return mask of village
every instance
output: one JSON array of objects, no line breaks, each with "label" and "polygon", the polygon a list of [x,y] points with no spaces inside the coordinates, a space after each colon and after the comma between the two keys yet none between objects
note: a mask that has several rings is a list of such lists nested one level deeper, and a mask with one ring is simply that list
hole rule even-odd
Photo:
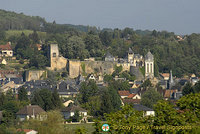
[{"label": "village", "polygon": [[[130,87],[128,90],[118,90],[118,94],[120,97],[122,105],[128,104],[132,104],[135,109],[139,111],[143,111],[146,116],[155,115],[154,110],[143,105],[141,105],[141,101],[143,93],[150,88],[143,86],[146,81],[150,81],[152,87],[166,100],[168,100],[174,103],[182,97],[182,91],[187,82],[193,85],[199,81],[199,78],[192,74],[190,76],[186,76],[182,78],[178,78],[172,74],[172,70],[168,73],[160,73],[158,77],[154,77],[154,57],[150,51],[144,56],[137,54],[136,55],[130,47],[127,51],[127,57],[123,58],[119,58],[112,56],[108,51],[103,58],[105,61],[95,61],[92,57],[83,61],[67,59],[63,57],[59,54],[59,49],[57,44],[49,44],[49,54],[50,66],[45,69],[47,70],[33,70],[7,69],[8,65],[17,60],[16,59],[13,54],[14,53],[11,46],[11,42],[9,42],[5,45],[0,45],[0,56],[1,66],[5,66],[5,69],[0,69],[0,85],[1,93],[5,94],[10,91],[17,99],[19,91],[22,87],[27,91],[28,98],[30,99],[34,92],[41,89],[47,89],[51,91],[57,90],[60,98],[62,98],[62,102],[65,107],[60,110],[66,120],[73,116],[77,110],[83,117],[79,122],[83,121],[88,122],[88,118],[93,117],[87,113],[87,110],[78,105],[73,105],[75,100],[76,96],[80,94],[81,83],[83,82],[94,81],[98,87],[104,87],[108,86],[108,82],[104,79],[106,75],[112,75],[116,67],[122,67],[119,73],[122,72],[126,72],[135,77],[133,78],[135,79],[129,80],[125,77],[118,75],[110,78],[116,81],[127,81]],[[40,113],[44,112],[44,109],[37,105],[32,105],[30,104],[19,110],[16,114],[21,121],[26,120],[30,118],[34,118],[39,117]],[[57,81],[51,82],[48,78],[48,70],[58,72],[66,71],[67,69],[68,74],[63,78]],[[41,45],[36,45],[39,51],[41,49]],[[143,68],[143,73],[141,68]]]}]

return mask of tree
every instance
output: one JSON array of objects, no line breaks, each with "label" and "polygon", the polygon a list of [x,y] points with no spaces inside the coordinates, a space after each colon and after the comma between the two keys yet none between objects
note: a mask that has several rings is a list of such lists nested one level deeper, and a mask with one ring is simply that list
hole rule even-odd
[{"label": "tree", "polygon": [[148,134],[151,133],[151,130],[146,128],[141,129],[139,128],[140,126],[144,127],[152,125],[151,119],[153,118],[149,117],[143,117],[143,112],[141,111],[135,111],[130,105],[126,105],[122,107],[122,109],[114,113],[106,114],[105,115],[106,120],[107,122],[110,126],[110,133],[129,133],[133,134],[144,133]]},{"label": "tree", "polygon": [[29,67],[34,67],[38,69],[45,68],[47,63],[47,59],[44,55],[40,54],[36,54],[38,55],[33,55],[30,59],[29,63]]},{"label": "tree", "polygon": [[81,98],[80,99],[81,103],[85,103],[88,102],[89,97],[97,95],[99,89],[98,88],[95,82],[96,81],[91,80],[87,83],[88,82],[83,82],[82,81],[80,90],[81,96],[80,95]]},{"label": "tree", "polygon": [[52,103],[53,103],[55,108],[61,108],[62,107],[62,103],[58,93],[56,89],[55,88],[52,94]]},{"label": "tree", "polygon": [[73,36],[69,38],[66,43],[66,52],[64,56],[71,59],[76,59],[78,58],[82,60],[88,57],[89,57],[89,53],[88,52],[85,48],[85,44],[83,40],[81,40],[83,39],[77,36]]},{"label": "tree", "polygon": [[52,95],[51,91],[50,91],[47,89],[41,89],[38,93],[38,91],[35,92],[33,97],[31,101],[31,104],[38,105],[44,109],[46,111],[50,110],[55,109],[55,107],[52,100],[54,99],[52,99]]},{"label": "tree", "polygon": [[81,116],[79,111],[75,111],[74,115],[71,117],[70,117],[72,120],[72,122],[79,122],[82,118],[82,116]]},{"label": "tree", "polygon": [[160,100],[162,100],[162,96],[154,89],[150,89],[146,91],[145,92],[141,97],[142,99],[141,100],[141,104],[150,108],[153,108],[154,103],[155,104]]},{"label": "tree", "polygon": [[63,118],[60,112],[58,111],[50,111],[46,113],[44,113],[40,116],[43,117],[47,117],[45,118],[44,119],[40,121],[41,120],[32,119],[28,120],[24,125],[25,128],[28,128],[38,131],[38,133],[45,134],[68,134],[66,133],[70,132],[65,130],[63,122],[64,122]]},{"label": "tree", "polygon": [[188,82],[189,83],[185,83],[187,84],[183,87],[182,94],[185,95],[189,94],[193,92],[192,84]]},{"label": "tree", "polygon": [[26,89],[23,87],[19,89],[18,94],[18,99],[21,101],[28,101],[28,98]]},{"label": "tree", "polygon": [[102,55],[102,44],[100,39],[98,35],[88,34],[84,40],[85,44],[86,44],[86,48],[89,52],[91,57],[101,57]]}]

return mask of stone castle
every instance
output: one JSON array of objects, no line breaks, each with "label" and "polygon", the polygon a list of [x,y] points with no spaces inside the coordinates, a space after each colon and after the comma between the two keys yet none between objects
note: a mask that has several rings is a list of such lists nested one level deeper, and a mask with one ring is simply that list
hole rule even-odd
[{"label": "stone castle", "polygon": [[129,49],[127,57],[128,58],[122,59],[120,59],[116,60],[112,55],[107,53],[104,61],[86,60],[84,61],[67,59],[61,56],[59,53],[58,45],[56,44],[51,44],[49,47],[49,51],[50,65],[51,66],[46,69],[58,71],[59,70],[65,70],[67,69],[70,78],[75,78],[79,76],[80,74],[85,76],[92,73],[103,76],[105,74],[112,74],[114,71],[114,67],[117,66],[122,66],[123,70],[123,71],[127,71],[133,73],[137,73],[141,75],[141,71],[140,73],[139,68],[145,66],[145,76],[142,75],[141,80],[145,78],[153,78],[154,76],[154,58],[150,51],[145,55],[144,59],[143,56],[138,54],[134,54],[130,47]]}]

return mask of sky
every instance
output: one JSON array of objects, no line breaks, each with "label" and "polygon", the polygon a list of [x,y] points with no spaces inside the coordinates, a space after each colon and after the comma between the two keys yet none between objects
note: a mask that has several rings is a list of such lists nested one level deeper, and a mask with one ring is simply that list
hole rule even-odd
[{"label": "sky", "polygon": [[19,13],[23,13],[26,15],[36,16],[40,16],[44,18],[49,22],[53,22],[55,20],[57,24],[64,24],[87,25],[94,26],[102,28],[118,28],[122,29],[126,27],[132,28],[135,30],[139,29],[144,30],[156,30],[160,31],[165,30],[170,32],[174,32],[181,35],[195,33],[200,33],[200,0],[0,0],[0,9],[2,9]]}]

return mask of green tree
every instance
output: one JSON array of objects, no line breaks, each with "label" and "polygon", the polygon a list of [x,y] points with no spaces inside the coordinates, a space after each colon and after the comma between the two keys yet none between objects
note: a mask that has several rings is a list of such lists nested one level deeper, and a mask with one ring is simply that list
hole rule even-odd
[{"label": "green tree", "polygon": [[142,129],[137,128],[137,126],[141,126],[145,127],[149,125],[149,126],[152,125],[152,121],[151,123],[152,118],[150,117],[143,117],[143,112],[139,111],[135,111],[130,105],[126,105],[122,107],[122,109],[114,113],[106,114],[105,115],[107,123],[110,125],[110,132],[113,133],[126,133],[137,134],[139,133],[150,134],[152,133],[151,130],[146,128]]},{"label": "green tree", "polygon": [[82,118],[82,116],[81,116],[79,111],[75,111],[74,115],[71,117],[70,117],[72,120],[72,122],[79,122]]},{"label": "green tree", "polygon": [[141,100],[141,104],[150,108],[153,108],[153,105],[157,103],[158,101],[162,99],[162,96],[154,89],[150,89],[146,91],[145,92],[141,97],[142,99]]},{"label": "green tree", "polygon": [[54,99],[52,99],[52,95],[51,91],[50,91],[47,89],[41,89],[38,93],[37,90],[34,94],[34,95],[31,101],[31,104],[37,105],[41,106],[45,111],[51,110],[56,108],[55,107],[52,100]]},{"label": "green tree", "polygon": [[60,112],[58,111],[50,111],[46,113],[44,113],[40,116],[43,117],[47,117],[45,118],[41,121],[40,120],[32,119],[28,120],[24,125],[25,128],[28,128],[33,129],[37,131],[39,132],[37,133],[46,134],[66,134],[70,131],[65,130],[63,122],[64,122],[63,118]]},{"label": "green tree", "polygon": [[62,102],[56,89],[55,89],[52,94],[52,103],[53,103],[55,108],[61,108],[62,106]]},{"label": "green tree", "polygon": [[187,84],[183,87],[182,94],[185,95],[189,94],[193,92],[192,84],[188,82],[189,83],[185,83]]},{"label": "green tree", "polygon": [[26,89],[23,87],[19,89],[18,94],[18,99],[21,101],[28,101],[28,98]]}]

